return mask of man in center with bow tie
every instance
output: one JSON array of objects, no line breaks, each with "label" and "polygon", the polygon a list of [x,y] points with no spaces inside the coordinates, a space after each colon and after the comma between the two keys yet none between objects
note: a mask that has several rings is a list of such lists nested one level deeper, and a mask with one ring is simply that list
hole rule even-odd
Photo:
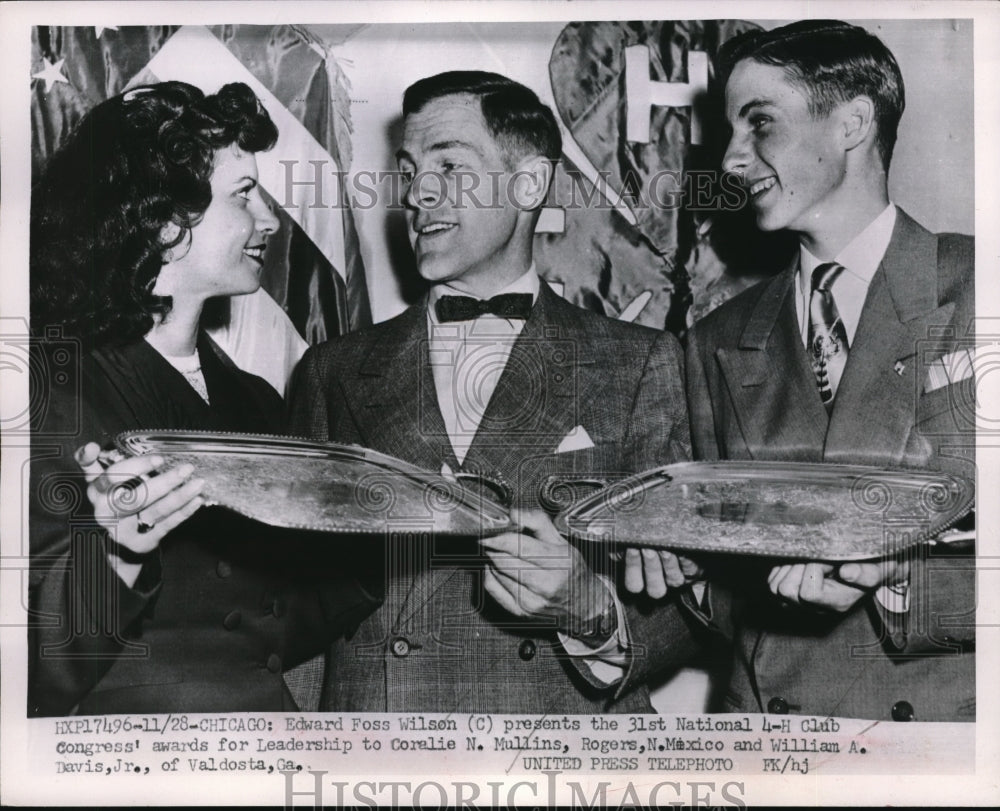
[{"label": "man in center with bow tie", "polygon": [[420,80],[407,90],[403,99],[404,133],[396,161],[404,181],[408,226],[419,273],[431,285],[426,299],[391,320],[309,350],[297,371],[291,399],[292,432],[376,449],[438,473],[479,472],[510,487],[518,530],[492,538],[387,540],[386,603],[329,656],[322,709],[345,711],[398,711],[572,713],[651,711],[645,677],[662,664],[652,656],[684,658],[684,652],[662,643],[683,620],[670,603],[650,614],[620,603],[609,550],[593,549],[587,557],[561,537],[539,505],[540,488],[549,476],[617,475],[687,458],[689,446],[680,351],[673,336],[590,313],[563,301],[540,279],[532,258],[533,233],[562,148],[554,116],[530,89],[494,73],[451,72]]}]

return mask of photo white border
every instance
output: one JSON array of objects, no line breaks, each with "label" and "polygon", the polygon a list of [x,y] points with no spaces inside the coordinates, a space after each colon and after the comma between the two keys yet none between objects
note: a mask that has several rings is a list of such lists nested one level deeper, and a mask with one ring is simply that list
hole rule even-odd
[{"label": "photo white border", "polygon": [[[797,19],[807,16],[857,20],[899,18],[970,18],[974,19],[977,300],[979,317],[1000,316],[996,290],[1000,261],[1000,164],[997,147],[1000,126],[1000,4],[985,2],[735,2],[598,2],[544,2],[321,2],[3,3],[0,7],[0,130],[2,134],[0,212],[0,318],[27,318],[28,221],[30,178],[30,28],[35,25],[112,25],[249,23],[253,24],[383,22],[582,20],[593,19]],[[747,804],[792,804],[995,805],[1000,803],[1000,700],[995,679],[1000,670],[1000,582],[985,560],[1000,560],[1000,504],[988,497],[978,502],[978,544],[981,563],[978,657],[976,775],[967,777],[924,774],[895,779],[890,776],[808,776],[799,778],[747,776]],[[48,795],[46,781],[24,758],[26,638],[18,595],[21,515],[9,505],[27,502],[17,485],[25,440],[4,437],[0,487],[4,506],[0,513],[0,536],[4,557],[0,562],[0,666],[3,674],[0,749],[0,788],[4,804],[84,804],[97,798]],[[133,788],[99,798],[103,804],[130,804],[134,802],[256,804],[264,797],[280,803],[278,791],[263,796],[256,781],[243,777],[227,783],[217,780],[208,794],[205,781],[192,779],[168,795],[152,782],[139,798]],[[978,459],[980,493],[997,493],[1000,482],[1000,442],[981,435]],[[990,424],[1000,416],[1000,374],[979,381],[979,401]],[[27,375],[16,381],[6,374],[0,396],[4,415],[27,401]],[[625,781],[627,773],[604,778]]]}]

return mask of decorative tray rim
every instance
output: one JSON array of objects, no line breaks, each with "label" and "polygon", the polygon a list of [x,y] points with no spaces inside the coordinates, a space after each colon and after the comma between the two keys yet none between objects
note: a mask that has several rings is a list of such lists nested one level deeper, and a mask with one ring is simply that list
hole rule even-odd
[{"label": "decorative tray rim", "polygon": [[[302,436],[262,433],[176,429],[134,429],[117,433],[114,442],[119,451],[130,455],[157,454],[169,455],[183,449],[168,447],[172,443],[189,443],[195,447],[184,449],[188,452],[219,453],[229,452],[276,456],[285,458],[344,459],[368,464],[391,475],[398,475],[420,486],[445,485],[460,505],[475,512],[485,520],[480,532],[483,536],[508,531],[511,527],[509,511],[502,505],[483,496],[477,497],[458,481],[381,452],[358,445],[321,441]],[[372,527],[334,527],[324,523],[288,521],[276,525],[220,501],[220,505],[258,521],[282,528],[326,532],[334,534],[381,534],[386,530],[382,524],[374,521]],[[486,520],[497,526],[488,526]]]},{"label": "decorative tray rim", "polygon": [[[948,520],[926,532],[914,534],[907,543],[893,550],[898,551],[931,539],[952,526],[974,509],[976,497],[976,480],[953,472],[900,467],[885,467],[832,462],[729,460],[701,460],[678,462],[659,466],[610,482],[598,491],[577,500],[556,515],[554,522],[560,533],[581,541],[607,543],[607,535],[590,532],[581,526],[585,519],[579,518],[579,514],[611,502],[620,503],[638,494],[675,481],[682,475],[695,471],[721,474],[720,481],[728,475],[800,484],[803,477],[850,477],[856,483],[867,478],[904,479],[927,486],[939,483],[944,487],[959,486],[966,495]],[[741,547],[729,548],[687,545],[671,546],[665,543],[655,545],[663,549],[675,548],[681,551],[697,551],[709,554],[734,554],[768,557],[778,557],[772,550]],[[613,543],[632,546],[653,546],[636,540],[624,539]],[[789,552],[788,557],[803,557]],[[866,559],[860,557],[832,559]],[[700,480],[707,481],[710,477],[702,476]]]}]

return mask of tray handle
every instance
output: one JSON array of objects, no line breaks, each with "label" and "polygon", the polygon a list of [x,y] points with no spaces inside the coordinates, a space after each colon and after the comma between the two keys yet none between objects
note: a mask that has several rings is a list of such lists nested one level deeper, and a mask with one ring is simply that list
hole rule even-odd
[{"label": "tray handle", "polygon": [[539,489],[539,505],[548,512],[559,513],[567,509],[582,498],[607,487],[614,479],[595,477],[568,478],[557,475],[551,475],[544,479]]},{"label": "tray handle", "polygon": [[493,500],[503,507],[509,509],[513,501],[513,495],[512,488],[505,482],[494,476],[479,472],[456,472],[452,474],[460,483],[471,482],[481,486],[493,496]]}]

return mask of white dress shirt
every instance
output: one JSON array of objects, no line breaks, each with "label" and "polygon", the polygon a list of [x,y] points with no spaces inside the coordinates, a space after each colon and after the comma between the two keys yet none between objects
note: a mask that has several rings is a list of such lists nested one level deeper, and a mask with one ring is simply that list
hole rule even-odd
[{"label": "white dress shirt", "polygon": [[[896,207],[891,203],[832,260],[843,266],[845,270],[836,277],[830,289],[846,331],[849,347],[853,342],[870,283],[882,260],[890,242],[896,219]],[[809,322],[809,300],[811,295],[812,273],[823,262],[801,245],[796,309],[803,345],[807,345]]]},{"label": "white dress shirt", "polygon": [[[525,321],[486,314],[467,321],[441,323],[437,318],[436,303],[444,295],[456,295],[480,298],[440,283],[430,290],[427,311],[430,360],[439,407],[457,460],[462,463],[474,439],[486,409],[508,360],[514,343],[523,329]],[[618,621],[618,634],[598,649],[560,633],[560,640],[568,655],[582,658],[597,677],[609,684],[621,679],[627,645],[624,610],[611,582],[601,578],[613,599]],[[527,272],[493,295],[517,293],[531,294],[533,305],[537,300],[541,283],[533,262]]]},{"label": "white dress shirt", "polygon": [[[880,265],[890,242],[897,215],[897,208],[891,203],[833,259],[845,268],[834,280],[831,291],[848,338],[848,347],[852,346],[872,278]],[[812,273],[822,262],[804,247],[800,245],[800,267],[798,277],[798,294],[796,298],[796,312],[804,346],[808,346],[809,312]],[[889,610],[898,613],[904,613],[909,609],[906,588],[881,586],[875,593],[876,600]]]},{"label": "white dress shirt", "polygon": [[[514,343],[526,323],[523,319],[509,319],[487,313],[471,320],[439,323],[436,312],[436,303],[444,295],[454,295],[475,298],[446,284],[439,284],[431,288],[427,312],[430,360],[439,407],[457,460],[462,463],[474,439],[490,399],[505,367]],[[540,283],[536,269],[533,263],[525,273],[494,295],[521,293],[531,295],[533,304],[537,301]]]}]

